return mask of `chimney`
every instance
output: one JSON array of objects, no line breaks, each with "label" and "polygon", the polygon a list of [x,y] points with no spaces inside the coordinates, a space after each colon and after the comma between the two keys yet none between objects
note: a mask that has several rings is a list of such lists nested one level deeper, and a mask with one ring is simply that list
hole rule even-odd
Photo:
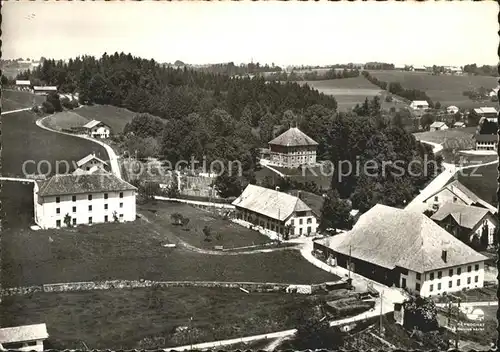
[{"label": "chimney", "polygon": [[442,259],[446,264],[447,260],[447,250],[443,249],[445,250],[442,250],[442,256],[441,254]]},{"label": "chimney", "polygon": [[278,191],[280,191],[280,187],[278,186],[276,186],[275,190]]},{"label": "chimney", "polygon": [[297,192],[297,198],[301,199],[301,192],[299,189]]}]

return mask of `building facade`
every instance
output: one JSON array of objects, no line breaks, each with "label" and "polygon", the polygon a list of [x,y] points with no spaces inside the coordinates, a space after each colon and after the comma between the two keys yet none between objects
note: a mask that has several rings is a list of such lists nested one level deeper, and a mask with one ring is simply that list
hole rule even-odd
[{"label": "building facade", "polygon": [[34,188],[34,197],[35,221],[37,225],[44,229],[62,227],[67,226],[66,220],[70,222],[71,226],[82,225],[90,225],[98,223],[135,221],[136,217],[136,188],[124,181],[109,173],[104,174],[57,175],[45,181],[36,182]]},{"label": "building facade", "polygon": [[297,197],[281,192],[253,185],[248,185],[240,196],[232,203],[236,209],[236,218],[254,225],[271,232],[281,238],[287,234],[291,237],[298,237],[304,235],[310,236],[316,233],[318,224],[317,216],[310,207]]},{"label": "building facade", "polygon": [[316,165],[316,155],[318,143],[295,127],[288,130],[271,141],[269,143],[269,155],[270,163],[277,166],[292,168],[304,165]]},{"label": "building facade", "polygon": [[429,105],[427,101],[412,101],[410,105],[410,109],[411,108],[414,110],[425,110],[429,108]]},{"label": "building facade", "polygon": [[443,122],[435,122],[430,125],[430,131],[447,130],[448,128],[448,126]]},{"label": "building facade", "polygon": [[353,272],[391,287],[398,287],[423,296],[427,296],[460,291],[464,289],[484,287],[484,262],[487,258],[466,245],[421,213],[389,207],[378,204],[360,217],[358,221],[351,231],[314,241],[314,249],[323,254],[329,265],[338,265],[349,269]]},{"label": "building facade", "polygon": [[93,168],[96,167],[99,169],[107,171],[108,165],[108,163],[99,158],[93,153],[83,158],[76,163],[77,167],[82,170],[85,171],[89,171]]}]

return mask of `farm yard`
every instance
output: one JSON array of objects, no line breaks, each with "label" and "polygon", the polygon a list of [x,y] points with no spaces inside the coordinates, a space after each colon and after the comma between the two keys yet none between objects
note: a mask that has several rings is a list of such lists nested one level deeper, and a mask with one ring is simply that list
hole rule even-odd
[{"label": "farm yard", "polygon": [[405,89],[416,89],[424,91],[434,102],[439,101],[443,107],[454,105],[460,108],[471,108],[485,106],[496,106],[497,103],[485,102],[474,102],[467,97],[463,95],[464,91],[475,89],[482,87],[491,89],[497,86],[497,80],[495,77],[481,76],[463,76],[441,75],[437,76],[424,72],[415,72],[390,70],[392,71],[369,71],[372,76],[382,81],[389,82],[399,82]]},{"label": "farm yard", "polygon": [[[137,280],[142,278],[152,280],[251,281],[262,282],[319,283],[327,281],[336,281],[338,277],[317,268],[301,257],[299,251],[293,249],[264,253],[233,255],[210,255],[181,248],[165,248],[163,244],[172,243],[176,236],[170,229],[140,220],[122,225],[112,223],[78,227],[70,229],[57,229],[33,231],[26,228],[8,229],[3,232],[2,245],[2,282],[5,287],[24,286],[48,283],[118,279]],[[218,228],[212,227],[216,233]]]},{"label": "farm yard", "polygon": [[23,172],[23,162],[32,160],[36,163],[26,163],[26,174],[32,174],[38,171],[36,164],[40,163],[38,172],[51,175],[56,173],[56,161],[60,161],[60,165],[59,173],[67,172],[64,161],[68,162],[72,172],[73,167],[73,163],[93,152],[98,156],[104,160],[109,160],[106,150],[101,146],[91,141],[66,135],[63,135],[42,129],[35,124],[38,117],[33,113],[29,111],[24,111],[13,114],[2,117],[3,142],[2,155],[2,168],[3,176],[14,177],[26,177],[25,172]]},{"label": "farm yard", "polygon": [[[253,293],[247,294],[236,289],[171,287],[160,289],[131,289],[100,291],[54,293],[37,293],[31,296],[19,296],[5,297],[0,307],[1,324],[7,326],[46,322],[50,336],[45,345],[45,349],[83,349],[82,340],[89,349],[105,349],[115,342],[113,349],[152,349],[241,337],[295,328],[297,321],[297,311],[312,309],[316,304],[316,296],[275,293]],[[189,333],[180,331],[179,327],[192,327]]]}]

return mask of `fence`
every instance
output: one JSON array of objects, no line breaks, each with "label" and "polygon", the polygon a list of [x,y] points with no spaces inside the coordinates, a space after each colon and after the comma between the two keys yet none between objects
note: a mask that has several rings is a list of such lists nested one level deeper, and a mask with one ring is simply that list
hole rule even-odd
[{"label": "fence", "polygon": [[[60,292],[83,291],[121,289],[148,288],[152,287],[157,288],[188,287],[222,288],[231,289],[244,289],[250,292],[300,292],[296,288],[310,287],[310,292],[313,293],[326,288],[326,286],[331,287],[331,283],[327,283],[308,285],[304,285],[289,283],[273,283],[251,282],[230,282],[208,281],[161,281],[139,280],[110,280],[106,281],[75,282],[48,284],[22,287],[4,288],[0,291],[0,297],[4,296],[27,295],[44,292]],[[343,281],[339,281],[337,287],[342,289]]]}]

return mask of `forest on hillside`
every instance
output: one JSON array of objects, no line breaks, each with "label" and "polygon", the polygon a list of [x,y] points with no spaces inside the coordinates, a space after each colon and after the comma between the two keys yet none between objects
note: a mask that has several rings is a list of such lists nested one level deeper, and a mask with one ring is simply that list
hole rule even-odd
[{"label": "forest on hillside", "polygon": [[227,161],[238,160],[242,163],[244,177],[236,182],[255,182],[254,173],[256,169],[256,148],[266,146],[268,141],[294,124],[319,143],[318,155],[320,160],[327,160],[336,165],[341,161],[379,161],[377,177],[360,174],[352,174],[338,181],[338,170],[334,176],[332,186],[337,189],[342,198],[352,198],[353,206],[363,210],[378,202],[393,205],[400,205],[411,198],[433,175],[434,169],[427,173],[415,169],[412,176],[407,172],[397,177],[383,171],[381,161],[399,161],[406,169],[422,167],[409,164],[413,160],[435,159],[430,148],[424,147],[396,121],[385,118],[378,101],[367,102],[355,111],[347,113],[338,113],[335,97],[322,94],[308,86],[294,83],[267,82],[261,78],[231,78],[227,75],[193,70],[167,67],[156,62],[135,57],[129,54],[114,54],[95,58],[90,56],[78,57],[67,62],[46,60],[35,70],[21,73],[17,79],[31,79],[32,82],[58,86],[61,92],[78,92],[82,104],[108,104],[129,109],[137,113],[121,137],[134,148],[174,163],[180,160],[202,159]]}]

